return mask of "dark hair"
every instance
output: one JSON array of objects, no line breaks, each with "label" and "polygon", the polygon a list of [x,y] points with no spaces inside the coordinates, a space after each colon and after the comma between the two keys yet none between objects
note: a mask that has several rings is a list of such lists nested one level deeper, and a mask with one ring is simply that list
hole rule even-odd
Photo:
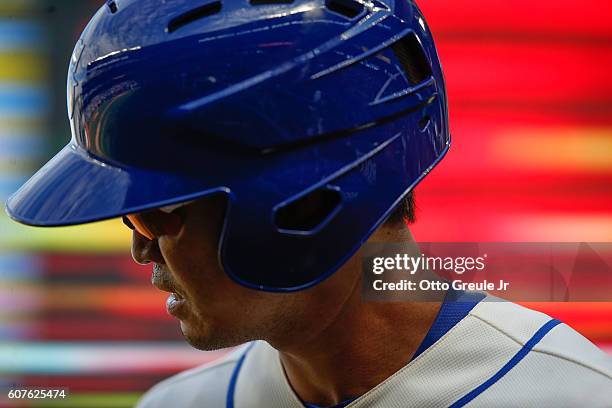
[{"label": "dark hair", "polygon": [[414,191],[410,191],[408,194],[393,211],[387,220],[387,223],[394,224],[401,224],[399,223],[409,224],[414,223],[416,219],[415,214],[415,208]]}]

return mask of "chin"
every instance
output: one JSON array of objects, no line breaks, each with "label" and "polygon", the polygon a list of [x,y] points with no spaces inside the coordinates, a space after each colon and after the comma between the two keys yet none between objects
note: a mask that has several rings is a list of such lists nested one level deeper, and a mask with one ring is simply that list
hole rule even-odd
[{"label": "chin", "polygon": [[200,324],[195,327],[189,322],[181,321],[180,326],[183,336],[188,343],[193,347],[199,350],[206,351],[211,351],[236,346],[251,340],[246,336],[244,336],[234,330],[212,330],[210,325],[203,323]]}]

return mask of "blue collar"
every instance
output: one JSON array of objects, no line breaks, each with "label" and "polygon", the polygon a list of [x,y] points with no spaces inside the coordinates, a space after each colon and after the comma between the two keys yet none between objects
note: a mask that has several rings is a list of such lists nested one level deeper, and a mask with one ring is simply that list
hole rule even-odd
[{"label": "blue collar", "polygon": [[422,342],[412,357],[410,362],[431,346],[463,319],[486,295],[479,292],[469,292],[453,290],[449,290],[447,293],[436,318]]}]

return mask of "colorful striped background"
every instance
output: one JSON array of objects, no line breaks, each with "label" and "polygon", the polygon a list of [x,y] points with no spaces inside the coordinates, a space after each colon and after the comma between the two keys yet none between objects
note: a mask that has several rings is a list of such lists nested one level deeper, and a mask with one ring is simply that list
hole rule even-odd
[{"label": "colorful striped background", "polygon": [[[609,75],[612,58],[612,7],[607,0],[528,1],[473,0],[469,3],[443,0],[420,1],[436,37],[447,80],[453,146],[448,156],[417,189],[418,220],[412,230],[419,241],[612,241],[612,81]],[[180,338],[178,326],[164,311],[165,296],[149,286],[150,269],[136,266],[129,259],[129,235],[118,221],[68,228],[41,230],[16,225],[0,214],[0,386],[70,387],[71,399],[54,406],[95,407],[131,406],[141,393],[157,381],[177,371],[217,358],[221,354],[192,351]],[[0,202],[48,156],[49,148],[69,139],[67,134],[51,134],[53,109],[53,81],[64,81],[49,68],[60,59],[43,13],[33,11],[57,5],[58,11],[79,1],[1,0],[0,5]],[[566,321],[596,343],[612,352],[612,303],[542,303],[528,305]],[[75,35],[89,17],[84,15],[73,22]]]},{"label": "colorful striped background", "polygon": [[[418,220],[412,230],[419,241],[560,242],[612,242],[612,80],[609,67],[612,63],[612,3],[606,0],[566,1],[541,0],[536,2],[524,0],[510,1],[473,0],[468,3],[439,0],[419,2],[435,34],[447,81],[452,139],[451,152],[417,189]],[[612,353],[612,303],[583,303],[528,304],[570,324],[587,337]]]}]

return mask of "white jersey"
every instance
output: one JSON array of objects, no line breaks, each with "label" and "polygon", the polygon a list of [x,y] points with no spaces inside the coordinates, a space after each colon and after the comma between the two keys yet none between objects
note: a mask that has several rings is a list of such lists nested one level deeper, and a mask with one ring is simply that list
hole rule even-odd
[{"label": "white jersey", "polygon": [[[612,358],[568,326],[543,314],[509,302],[487,300],[478,303],[457,323],[404,367],[368,392],[346,406],[352,408],[378,407],[385,408],[428,407],[612,407]],[[217,363],[183,372],[160,383],[145,394],[139,403],[138,408],[196,407],[226,408],[305,408],[293,391],[284,374],[277,351],[264,342],[258,341],[242,347]]]}]

